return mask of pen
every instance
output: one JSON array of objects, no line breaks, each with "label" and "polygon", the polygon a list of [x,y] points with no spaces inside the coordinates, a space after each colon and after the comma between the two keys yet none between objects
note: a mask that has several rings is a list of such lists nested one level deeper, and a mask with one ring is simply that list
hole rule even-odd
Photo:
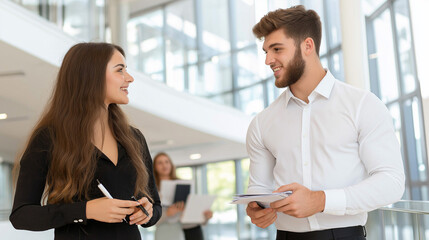
[{"label": "pen", "polygon": [[[149,217],[149,213],[147,211],[142,205],[138,205],[138,206],[143,212],[147,217]],[[138,202],[138,200],[133,196],[131,196],[131,200],[132,198],[133,200]]]},{"label": "pen", "polygon": [[[101,183],[97,178],[96,180],[98,184],[97,187],[98,185],[98,187],[105,196],[110,199],[114,199],[113,198],[109,192],[107,190]],[[123,222],[124,220],[127,224],[128,223],[126,219],[124,217]]]}]

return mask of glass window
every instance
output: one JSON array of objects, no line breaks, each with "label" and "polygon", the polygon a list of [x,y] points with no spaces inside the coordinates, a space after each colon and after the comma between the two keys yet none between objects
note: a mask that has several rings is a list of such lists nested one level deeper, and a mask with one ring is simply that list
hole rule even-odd
[{"label": "glass window", "polygon": [[[420,186],[427,185],[428,179],[428,175],[425,137],[424,137],[421,94],[416,79],[413,43],[413,36],[411,35],[408,2],[407,0],[398,0],[394,1],[373,1],[378,7],[368,14],[372,16],[369,18],[367,23],[368,49],[371,79],[371,84],[373,89],[385,103],[389,104],[389,110],[392,115],[394,123],[395,131],[400,143],[403,157],[407,172],[407,186],[404,197],[406,199],[421,200],[425,190]],[[370,4],[366,0],[364,4]],[[399,85],[398,79],[402,80]]]},{"label": "glass window", "polygon": [[410,175],[411,181],[427,181],[427,164],[422,155],[422,148],[424,148],[423,144],[422,133],[423,133],[422,128],[421,118],[419,114],[419,110],[420,108],[418,98],[414,97],[415,98],[407,100],[404,104],[404,127],[406,130],[406,138],[408,159],[408,163],[410,167]]},{"label": "glass window", "polygon": [[273,72],[272,70],[269,66],[265,64],[266,56],[262,49],[263,49],[263,41],[261,41],[257,40],[256,44],[257,58],[257,62],[254,62],[253,65],[254,68],[258,69],[258,76],[263,80],[273,76]]},{"label": "glass window", "polygon": [[[129,64],[153,78],[164,82],[168,85],[180,91],[187,91],[192,94],[209,98],[217,102],[238,108],[248,113],[254,114],[262,110],[268,103],[273,101],[283,90],[276,89],[273,84],[267,85],[268,78],[273,83],[273,72],[265,63],[265,55],[262,51],[263,41],[258,40],[254,37],[251,29],[267,12],[280,8],[286,8],[300,4],[305,4],[307,8],[316,10],[321,18],[323,31],[331,35],[322,34],[321,56],[325,67],[329,67],[337,78],[342,79],[344,75],[340,42],[339,16],[329,16],[329,19],[335,23],[325,31],[325,22],[324,7],[328,1],[308,0],[295,0],[291,1],[277,0],[259,1],[249,0],[183,0],[168,3],[161,9],[156,9],[132,19],[128,25],[128,38]],[[335,4],[329,4],[330,8],[336,7],[336,10],[326,10],[330,14],[339,15],[338,8],[339,2],[335,0]],[[243,88],[249,87],[257,84],[252,90]],[[335,44],[335,52],[331,51]],[[232,38],[235,45],[231,46]],[[199,22],[196,24],[197,17]]]},{"label": "glass window", "polygon": [[240,109],[244,112],[249,115],[254,115],[258,113],[264,109],[263,85],[261,84],[256,85],[239,91],[238,93],[240,105]]},{"label": "glass window", "polygon": [[329,68],[335,78],[342,80],[344,79],[344,75],[343,58],[342,51],[337,51],[339,52],[335,52],[331,57],[331,62],[332,66]]},{"label": "glass window", "polygon": [[202,39],[203,45],[201,46],[201,50],[202,58],[206,60],[211,57],[230,50],[229,24],[228,9],[228,0],[205,0],[201,1],[202,31]]},{"label": "glass window", "polygon": [[225,55],[214,56],[208,61],[204,63],[204,72],[203,76],[204,80],[204,92],[210,94],[214,94],[224,92],[232,89],[232,81],[231,58],[229,54],[223,54]]},{"label": "glass window", "polygon": [[340,43],[341,45],[341,23],[340,19],[339,0],[329,0],[329,7],[326,9],[328,13],[327,16],[329,24],[325,26],[326,31],[324,33],[329,35],[330,44],[330,48],[332,48],[337,47]]},{"label": "glass window", "polygon": [[320,59],[321,61],[321,63],[324,68],[328,68],[329,70],[328,60],[326,57]]},{"label": "glass window", "polygon": [[163,12],[161,8],[132,19],[128,23],[127,29],[128,31],[128,57],[130,66],[132,66],[148,75],[153,79],[160,81],[164,81],[163,70],[164,70],[163,55],[163,37],[162,33],[163,23]]},{"label": "glass window", "polygon": [[258,68],[255,68],[255,63],[258,63],[257,49],[253,48],[250,48],[245,50],[237,52],[237,54],[238,76],[237,77],[238,87],[246,86],[259,81],[261,80],[261,78],[258,74]]},{"label": "glass window", "polygon": [[374,20],[375,44],[376,52],[371,54],[369,58],[375,58],[377,63],[378,71],[378,76],[381,96],[380,97],[382,101],[387,102],[394,99],[398,98],[398,88],[396,70],[394,50],[390,17],[390,12],[387,10]]},{"label": "glass window", "polygon": [[189,93],[199,96],[205,96],[204,86],[204,82],[202,77],[199,77],[198,70],[198,66],[196,65],[192,65],[188,67],[188,81],[189,85],[188,89]]},{"label": "glass window", "polygon": [[298,0],[287,0],[289,1],[281,0],[268,0],[269,11],[271,11],[275,10],[279,8],[287,8],[293,6],[302,4],[302,1]]},{"label": "glass window", "polygon": [[[167,61],[167,85],[179,91],[183,91],[185,88],[185,80],[184,71],[183,67],[170,67]],[[167,54],[167,59],[169,55],[170,54]]]},{"label": "glass window", "polygon": [[214,214],[208,225],[205,229],[209,239],[236,239],[237,237],[236,227],[237,217],[237,210],[235,204],[229,204],[231,200],[231,196],[235,193],[235,166],[234,161],[227,161],[223,162],[207,164],[207,180],[208,194],[217,196],[212,206],[212,210]]},{"label": "glass window", "polygon": [[176,175],[179,179],[188,180],[192,180],[193,178],[193,171],[192,167],[178,167],[176,170]]},{"label": "glass window", "polygon": [[377,9],[384,3],[388,0],[363,0],[362,3],[362,9],[365,15],[369,15],[371,14]]},{"label": "glass window", "polygon": [[389,106],[389,111],[393,119],[393,123],[395,132],[395,134],[401,146],[402,146],[402,138],[401,125],[402,127],[401,120],[400,111],[398,103],[394,103]]},{"label": "glass window", "polygon": [[20,2],[21,5],[32,12],[39,14],[39,8],[40,1],[38,0],[20,0],[15,2]]},{"label": "glass window", "polygon": [[400,66],[402,82],[402,88],[404,93],[408,93],[413,92],[416,88],[416,80],[415,78],[416,74],[414,70],[415,63],[414,62],[414,57],[413,52],[410,25],[410,19],[408,13],[408,2],[405,0],[399,0],[394,3],[397,36],[399,55]]},{"label": "glass window", "polygon": [[249,172],[250,160],[249,158],[245,158],[240,161],[241,169],[241,176],[243,184],[243,189],[239,189],[237,192],[237,194],[243,193],[247,193],[247,191],[249,180]]},{"label": "glass window", "polygon": [[[77,38],[85,40],[90,40],[98,39],[97,32],[92,29],[89,23],[96,24],[100,18],[94,17],[92,14],[96,16],[99,14],[104,15],[104,8],[96,6],[93,1],[71,0],[64,0],[64,4],[63,23],[63,31]],[[104,30],[104,20],[101,26]],[[94,14],[93,12],[89,10],[94,10]]]},{"label": "glass window", "polygon": [[255,24],[255,0],[237,0],[233,2],[237,5],[235,7],[234,20],[236,24],[235,35],[237,40],[235,48],[241,48],[255,43],[255,38],[251,29],[252,29]]},{"label": "glass window", "polygon": [[217,95],[210,98],[212,100],[217,103],[233,107],[234,106],[233,101],[233,94],[231,93],[227,93],[225,94]]},{"label": "glass window", "polygon": [[272,103],[280,94],[280,89],[275,86],[275,80],[276,79],[272,78],[266,82],[267,89],[268,105]]},{"label": "glass window", "polygon": [[184,65],[191,63],[195,63],[197,61],[196,54],[196,29],[194,17],[194,5],[192,0],[186,0],[184,1],[180,1],[167,5],[165,9],[166,15],[166,20],[165,33],[164,37],[166,42],[166,63],[167,85],[172,87],[179,91],[183,91],[185,88],[185,74]]},{"label": "glass window", "polygon": [[427,181],[427,163],[425,158],[423,154],[425,148],[423,138],[423,133],[424,135],[423,128],[422,118],[420,115],[420,108],[421,110],[420,102],[416,96],[412,100],[412,114],[413,118],[414,134],[414,139],[416,147],[416,156],[418,166],[419,174],[419,180],[422,181]]}]

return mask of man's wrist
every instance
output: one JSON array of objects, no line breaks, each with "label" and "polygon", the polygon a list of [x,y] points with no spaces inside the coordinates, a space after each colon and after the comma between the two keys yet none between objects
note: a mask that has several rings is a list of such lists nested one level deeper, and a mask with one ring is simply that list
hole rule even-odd
[{"label": "man's wrist", "polygon": [[325,203],[326,199],[325,192],[323,191],[317,191],[315,192],[316,196],[316,201],[318,204],[317,203],[318,209],[317,207],[317,212],[323,212],[325,208]]}]

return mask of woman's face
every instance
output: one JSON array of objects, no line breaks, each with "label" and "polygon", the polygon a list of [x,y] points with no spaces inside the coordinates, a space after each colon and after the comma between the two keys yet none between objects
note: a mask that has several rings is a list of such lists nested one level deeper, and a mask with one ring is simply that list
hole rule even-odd
[{"label": "woman's face", "polygon": [[161,177],[169,176],[171,172],[172,168],[171,164],[168,157],[163,155],[162,155],[158,157],[155,164],[155,170],[159,175]]},{"label": "woman's face", "polygon": [[129,102],[128,95],[128,88],[130,83],[134,81],[133,77],[126,72],[126,64],[125,59],[119,51],[115,49],[112,57],[107,65],[106,72],[106,94],[105,103],[107,107],[110,103],[122,104],[126,104]]}]

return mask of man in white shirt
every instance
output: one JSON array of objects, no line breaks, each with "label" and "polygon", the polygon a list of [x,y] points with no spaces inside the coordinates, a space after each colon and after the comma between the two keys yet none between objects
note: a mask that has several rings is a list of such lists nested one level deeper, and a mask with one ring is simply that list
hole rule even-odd
[{"label": "man in white shirt", "polygon": [[258,39],[264,39],[263,49],[266,53],[266,63],[274,72],[276,86],[280,88],[288,87],[272,104],[254,118],[249,127],[247,135],[247,148],[250,159],[249,193],[269,193],[273,191],[292,191],[292,195],[284,199],[271,203],[270,208],[262,209],[255,201],[247,205],[247,213],[255,225],[265,228],[275,222],[278,240],[291,239],[366,239],[364,227],[367,219],[367,212],[397,201],[403,196],[405,179],[399,144],[395,135],[391,116],[383,103],[374,95],[368,91],[358,89],[335,79],[330,72],[322,67],[319,57],[319,51],[321,39],[321,23],[318,14],[301,6],[286,9],[280,9],[269,13],[252,29]]}]

